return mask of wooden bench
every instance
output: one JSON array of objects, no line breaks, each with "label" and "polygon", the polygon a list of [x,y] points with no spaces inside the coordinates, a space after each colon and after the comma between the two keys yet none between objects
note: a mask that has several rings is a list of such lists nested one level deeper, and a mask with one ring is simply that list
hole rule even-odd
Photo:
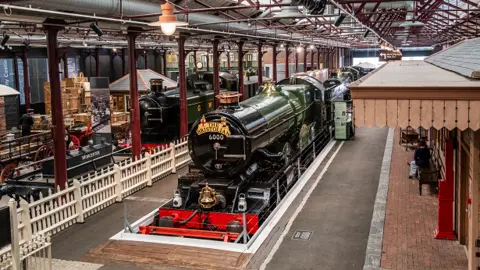
[{"label": "wooden bench", "polygon": [[436,193],[438,190],[438,182],[440,178],[440,170],[441,170],[437,164],[441,163],[437,160],[437,156],[433,154],[434,149],[430,149],[431,153],[431,157],[428,168],[419,168],[418,172],[419,188],[419,194],[422,195],[422,185],[427,184],[433,184],[436,189]]}]

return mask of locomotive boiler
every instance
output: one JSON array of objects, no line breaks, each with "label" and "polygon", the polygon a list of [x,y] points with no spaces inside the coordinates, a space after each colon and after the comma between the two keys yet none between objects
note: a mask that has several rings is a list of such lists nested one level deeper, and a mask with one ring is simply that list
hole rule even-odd
[{"label": "locomotive boiler", "polygon": [[[309,83],[292,85],[275,85],[267,82],[258,95],[239,103],[237,93],[225,93],[218,95],[221,105],[219,109],[206,113],[192,126],[189,136],[189,152],[193,162],[190,166],[190,172],[179,178],[173,200],[161,207],[153,223],[148,226],[141,226],[139,231],[143,234],[163,234],[162,228],[178,228],[180,236],[183,229],[210,230],[214,227],[216,231],[239,232],[242,227],[242,214],[250,221],[245,225],[250,235],[256,232],[261,223],[265,220],[276,201],[273,194],[286,194],[286,189],[291,187],[296,179],[289,177],[282,177],[279,184],[272,179],[272,175],[286,167],[294,154],[302,151],[303,147],[318,134],[327,132],[327,128],[321,118],[325,116],[324,89],[320,83],[316,87]],[[198,232],[198,237],[208,238],[210,237]]]}]

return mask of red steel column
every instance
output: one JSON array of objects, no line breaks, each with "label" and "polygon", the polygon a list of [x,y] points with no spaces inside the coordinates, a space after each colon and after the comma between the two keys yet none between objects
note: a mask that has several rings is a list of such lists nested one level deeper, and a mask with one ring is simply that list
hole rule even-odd
[{"label": "red steel column", "polygon": [[262,47],[262,43],[258,43],[257,47],[258,57],[258,65],[258,84],[259,86],[263,84],[263,73],[262,60],[263,56]]},{"label": "red steel column", "polygon": [[[100,77],[100,69],[99,52],[99,48],[95,48],[95,53],[96,69],[96,76],[99,77]],[[133,62],[135,62],[134,60]]]},{"label": "red steel column", "polygon": [[67,79],[69,77],[68,74],[68,51],[65,51],[64,55],[63,53],[63,66],[64,72],[63,70],[64,75],[63,73],[65,79]]},{"label": "red steel column", "polygon": [[296,51],[295,54],[295,73],[298,73],[298,60],[299,54],[298,56],[298,51]]},{"label": "red steel column", "polygon": [[288,44],[286,45],[285,46],[285,55],[286,53],[285,58],[285,78],[289,78],[289,57],[290,51],[289,53],[289,48]]},{"label": "red steel column", "polygon": [[24,87],[25,103],[26,109],[29,109],[30,107],[30,93],[29,76],[27,50],[28,49],[24,48],[22,58],[23,67],[24,79]]},{"label": "red steel column", "polygon": [[239,84],[239,94],[241,94],[240,98],[241,102],[244,98],[244,66],[243,59],[244,55],[243,50],[244,41],[239,41],[238,44],[238,64]]},{"label": "red steel column", "polygon": [[59,57],[57,47],[57,35],[59,30],[63,29],[63,27],[44,25],[44,27],[47,31],[47,41],[48,63],[51,94],[51,103],[56,105],[52,107],[52,137],[54,144],[53,143],[54,164],[55,188],[65,189],[67,183],[66,148],[64,139],[65,135],[65,131],[63,115],[62,100],[62,95],[60,83],[59,68]]},{"label": "red steel column", "polygon": [[206,64],[206,71],[208,72],[210,68],[210,59],[209,54],[207,51]]},{"label": "red steel column", "polygon": [[187,93],[186,78],[185,55],[185,36],[180,36],[177,40],[178,44],[179,56],[179,70],[180,92],[180,136],[182,137],[188,134],[188,125],[187,102]]},{"label": "red steel column", "polygon": [[317,69],[320,69],[321,64],[320,66],[321,60],[320,62],[321,57],[321,53],[320,48],[317,47]]},{"label": "red steel column", "polygon": [[213,44],[213,75],[214,83],[213,81],[214,91],[214,102],[215,108],[218,108],[218,104],[216,96],[218,95],[220,90],[219,77],[220,67],[219,58],[219,54],[218,49],[219,41],[218,39],[214,39]]},{"label": "red steel column", "polygon": [[122,77],[126,75],[126,71],[125,58],[125,50],[123,47],[121,50],[122,69]]},{"label": "red steel column", "polygon": [[231,65],[230,56],[230,52],[227,52],[227,68],[228,72],[231,72]]},{"label": "red steel column", "polygon": [[312,49],[311,52],[311,60],[310,58],[311,62],[311,69],[309,70],[313,71],[314,69],[314,49]]},{"label": "red steel column", "polygon": [[138,99],[139,99],[137,79],[136,57],[135,46],[135,41],[138,33],[134,31],[129,31],[127,35],[128,46],[129,64],[130,88],[130,114],[132,141],[132,155],[135,160],[141,157],[141,153],[140,121],[139,104]]},{"label": "red steel column", "polygon": [[196,72],[197,72],[196,61],[196,50],[194,50],[193,53],[194,62],[193,65],[193,71]]},{"label": "red steel column", "polygon": [[272,80],[275,82],[277,82],[277,49],[276,45],[275,43],[272,47]]},{"label": "red steel column", "polygon": [[144,69],[148,69],[148,53],[145,49],[144,54]]},{"label": "red steel column", "polygon": [[434,234],[435,239],[457,240],[456,239],[453,226],[454,222],[454,195],[455,191],[454,186],[454,158],[453,141],[449,138],[445,143],[445,179],[441,179],[439,182],[439,190],[438,199],[439,203],[438,210],[438,224]]},{"label": "red steel column", "polygon": [[163,75],[168,77],[167,70],[167,55],[168,51],[166,49],[163,54]]},{"label": "red steel column", "polygon": [[305,46],[303,58],[304,67],[303,71],[306,72],[307,70],[307,52],[308,54],[307,49]]},{"label": "red steel column", "polygon": [[18,59],[16,55],[14,53],[13,55],[13,59],[14,71],[15,89],[19,91],[20,89],[19,74],[18,63]]}]

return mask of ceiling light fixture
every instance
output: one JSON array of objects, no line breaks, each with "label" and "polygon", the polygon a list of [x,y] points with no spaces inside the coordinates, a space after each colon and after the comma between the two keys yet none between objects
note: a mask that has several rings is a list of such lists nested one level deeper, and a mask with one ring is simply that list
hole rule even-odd
[{"label": "ceiling light fixture", "polygon": [[98,36],[102,36],[103,35],[103,31],[99,28],[97,24],[93,23],[90,26],[90,27]]},{"label": "ceiling light fixture", "polygon": [[302,47],[300,46],[297,47],[297,52],[300,53],[302,51]]},{"label": "ceiling light fixture", "polygon": [[161,5],[162,14],[157,22],[150,23],[149,26],[160,26],[161,30],[164,34],[169,36],[174,34],[177,26],[184,26],[189,24],[187,22],[177,21],[176,17],[173,13],[174,9],[173,5],[168,2],[164,3],[166,4]]},{"label": "ceiling light fixture", "polygon": [[314,49],[314,45],[310,45],[310,49],[314,50],[312,49]]},{"label": "ceiling light fixture", "polygon": [[115,48],[113,48],[113,52],[117,52],[117,49]]},{"label": "ceiling light fixture", "polygon": [[340,25],[346,17],[348,15],[344,13],[341,13],[337,19],[334,24],[336,27],[340,26]]},{"label": "ceiling light fixture", "polygon": [[3,39],[1,41],[0,46],[4,47],[8,41],[10,37],[8,34],[4,34],[3,37]]}]

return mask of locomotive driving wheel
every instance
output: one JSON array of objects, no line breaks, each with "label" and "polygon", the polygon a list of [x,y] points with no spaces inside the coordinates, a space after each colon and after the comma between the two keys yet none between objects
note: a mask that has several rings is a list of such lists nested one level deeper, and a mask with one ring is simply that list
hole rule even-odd
[{"label": "locomotive driving wheel", "polygon": [[70,139],[71,143],[69,147],[69,150],[75,150],[80,148],[80,139],[74,135],[70,135]]},{"label": "locomotive driving wheel", "polygon": [[[4,167],[0,175],[0,183],[4,183],[5,181],[6,180],[11,177],[14,176],[17,165],[15,163],[11,163]],[[19,170],[17,170],[16,173],[17,176],[19,176]]]},{"label": "locomotive driving wheel", "polygon": [[39,162],[53,155],[53,151],[51,147],[47,145],[44,145],[38,149],[35,155],[34,161],[35,163],[34,168],[37,169],[41,168],[43,163],[44,162]]}]

